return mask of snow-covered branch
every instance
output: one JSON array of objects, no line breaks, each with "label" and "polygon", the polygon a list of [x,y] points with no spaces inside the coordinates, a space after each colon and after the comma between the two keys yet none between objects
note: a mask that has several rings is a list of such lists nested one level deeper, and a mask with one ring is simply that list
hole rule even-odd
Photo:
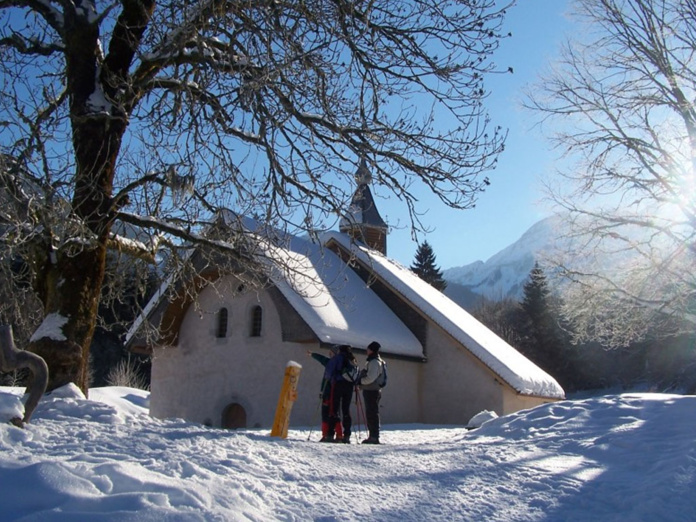
[{"label": "snow-covered branch", "polygon": [[189,229],[173,224],[164,220],[146,216],[141,216],[125,212],[118,212],[117,218],[122,221],[146,229],[155,230],[164,234],[170,235],[189,243],[188,248],[193,244],[208,246],[223,251],[239,255],[238,244],[215,239],[211,239],[203,234],[193,232]]},{"label": "snow-covered branch", "polygon": [[107,247],[111,250],[128,255],[128,256],[142,260],[153,265],[156,263],[156,255],[159,244],[158,238],[150,245],[145,244],[144,242],[124,237],[116,234],[111,234]]}]

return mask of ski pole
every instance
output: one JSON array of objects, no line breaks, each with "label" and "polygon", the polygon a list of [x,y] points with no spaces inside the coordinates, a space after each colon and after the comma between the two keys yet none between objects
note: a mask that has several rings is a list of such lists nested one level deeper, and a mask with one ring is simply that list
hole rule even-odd
[{"label": "ski pole", "polygon": [[319,412],[323,401],[323,397],[324,391],[326,384],[326,380],[322,384],[321,391],[319,395],[319,400],[314,416],[313,420],[307,439],[309,441],[315,424],[319,416]]},{"label": "ski pole", "polygon": [[357,386],[355,387],[356,397],[356,407],[358,419],[358,438],[362,437],[361,436],[360,429],[361,423],[361,419],[366,426],[366,418],[365,413],[360,395],[359,387]]},{"label": "ski pole", "polygon": [[360,414],[359,391],[359,387],[356,385],[354,388],[355,392],[355,396],[356,412],[358,431],[357,429],[358,443],[362,436],[361,421]]}]

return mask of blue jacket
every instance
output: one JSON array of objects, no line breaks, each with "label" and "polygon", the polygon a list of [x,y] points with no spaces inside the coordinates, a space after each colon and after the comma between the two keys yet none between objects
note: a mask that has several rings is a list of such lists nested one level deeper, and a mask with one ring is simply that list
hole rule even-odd
[{"label": "blue jacket", "polygon": [[343,353],[339,353],[330,359],[326,365],[325,370],[325,378],[332,382],[341,381],[345,380],[342,374],[346,361],[346,357]]}]

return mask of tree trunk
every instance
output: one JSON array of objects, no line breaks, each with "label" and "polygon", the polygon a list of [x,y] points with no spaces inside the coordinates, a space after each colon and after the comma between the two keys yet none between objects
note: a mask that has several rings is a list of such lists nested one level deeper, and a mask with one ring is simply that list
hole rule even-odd
[{"label": "tree trunk", "polygon": [[98,306],[105,266],[105,246],[101,244],[94,248],[86,249],[74,255],[64,255],[51,270],[51,276],[46,291],[46,318],[27,349],[43,357],[49,368],[48,392],[73,381],[87,395],[89,386],[89,351],[97,317]]},{"label": "tree trunk", "polygon": [[[78,10],[68,10],[65,20],[65,46],[67,87],[70,94],[70,117],[76,166],[71,216],[82,228],[72,237],[63,237],[59,250],[46,257],[39,290],[46,316],[43,324],[33,337],[28,349],[42,356],[47,362],[50,372],[48,391],[73,381],[87,395],[89,384],[89,351],[96,322],[106,262],[106,247],[115,211],[112,199],[113,183],[117,159],[128,119],[123,107],[113,102],[120,84],[117,78],[100,67],[101,48],[98,25]],[[135,42],[129,44],[112,61],[116,64],[125,63],[123,70],[127,71]],[[141,35],[145,26],[138,26]]]},{"label": "tree trunk", "polygon": [[[84,228],[74,245],[63,245],[55,260],[48,256],[45,270],[46,274],[43,299],[46,316],[43,327],[32,339],[29,350],[45,358],[50,370],[49,391],[73,381],[87,395],[89,386],[89,351],[97,317],[106,261],[106,246],[114,213],[111,196],[116,159],[125,127],[106,116],[99,118],[73,119],[74,139],[77,162],[75,189],[72,204],[73,216]],[[56,322],[60,324],[60,332],[55,328]]]},{"label": "tree trunk", "polygon": [[125,125],[110,113],[85,115],[84,104],[72,107],[73,142],[76,160],[75,189],[72,202],[72,218],[82,227],[75,238],[64,238],[60,250],[47,257],[44,270],[44,284],[41,291],[46,317],[42,326],[32,339],[29,349],[46,359],[50,372],[48,391],[73,381],[87,396],[89,385],[89,351],[97,318],[99,301],[105,272],[106,247],[114,212],[111,198],[116,161]]}]

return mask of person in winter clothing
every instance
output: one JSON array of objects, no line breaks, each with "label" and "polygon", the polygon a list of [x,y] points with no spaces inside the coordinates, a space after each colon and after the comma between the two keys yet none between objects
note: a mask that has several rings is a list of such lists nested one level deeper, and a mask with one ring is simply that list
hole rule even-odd
[{"label": "person in winter clothing", "polygon": [[[330,391],[331,403],[327,437],[337,442],[350,443],[352,420],[350,410],[350,405],[354,387],[353,374],[357,366],[357,362],[350,346],[346,345],[340,345],[338,354],[330,359],[326,366],[325,374],[330,380]],[[334,438],[334,434],[337,430],[342,423],[342,437]]]},{"label": "person in winter clothing", "polygon": [[379,352],[381,345],[376,342],[371,342],[367,348],[367,356],[365,368],[361,371],[360,375],[359,384],[363,392],[366,420],[369,437],[361,442],[364,444],[379,444],[380,428],[380,423],[379,404],[381,397],[381,393],[380,380],[384,371],[384,363],[380,357]]},{"label": "person in winter clothing", "polygon": [[339,354],[339,347],[335,345],[330,347],[330,355],[326,356],[320,353],[307,351],[307,354],[323,365],[325,369],[321,384],[320,398],[321,402],[321,425],[322,435],[321,442],[335,442],[334,436],[341,440],[343,439],[342,427],[340,423],[335,427],[331,437],[329,437],[329,425],[332,399],[331,390],[332,392],[331,376],[326,369],[329,362]]}]

